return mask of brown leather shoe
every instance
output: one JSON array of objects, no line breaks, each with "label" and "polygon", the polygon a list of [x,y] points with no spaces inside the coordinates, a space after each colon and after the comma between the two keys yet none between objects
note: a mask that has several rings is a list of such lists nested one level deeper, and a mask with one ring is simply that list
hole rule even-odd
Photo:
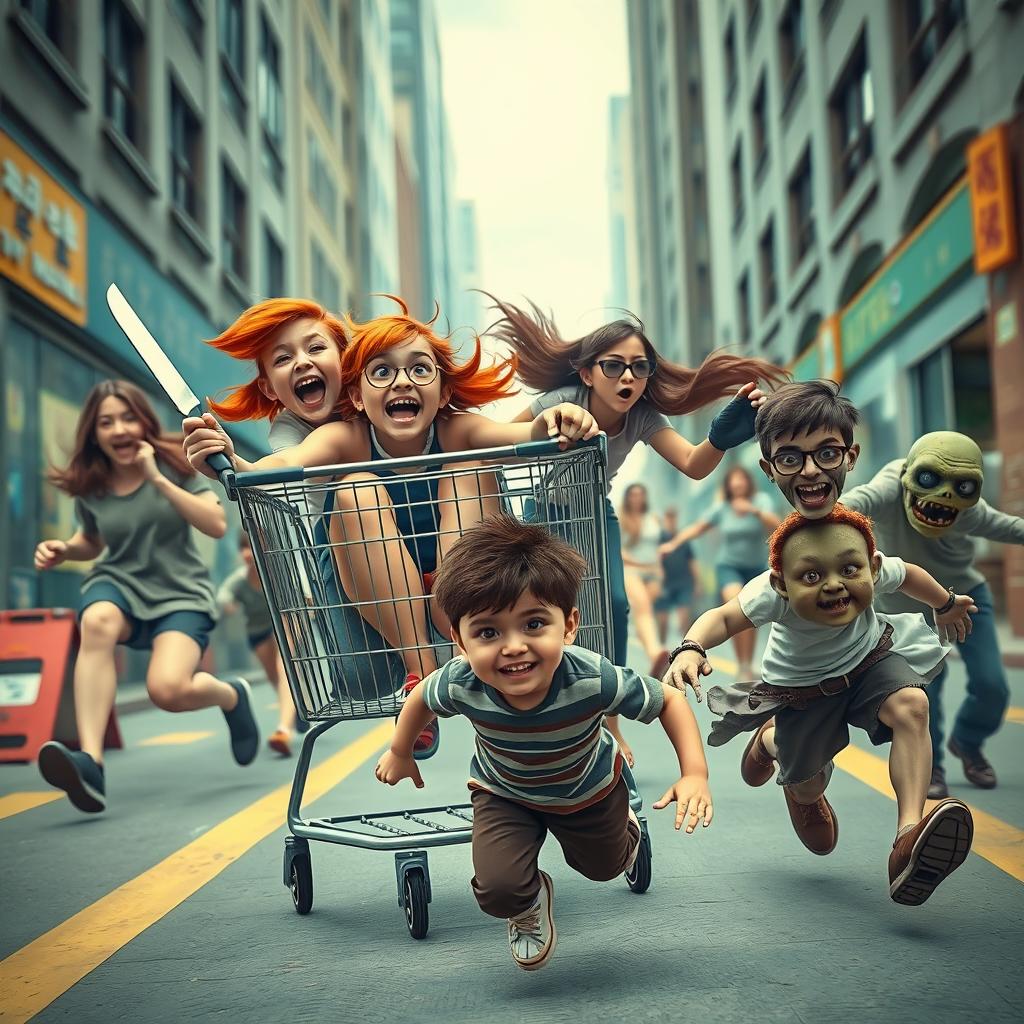
[{"label": "brown leather shoe", "polygon": [[948,743],[948,750],[956,757],[962,761],[964,773],[967,780],[977,787],[985,789],[991,789],[996,787],[997,781],[996,775],[992,766],[982,754],[980,750],[963,747],[951,737]]},{"label": "brown leather shoe", "polygon": [[888,866],[890,883],[889,892],[894,902],[915,907],[925,902],[939,883],[964,862],[971,847],[973,835],[973,821],[969,808],[958,799],[945,799],[918,823],[898,837],[889,858]]},{"label": "brown leather shoe", "polygon": [[837,815],[823,794],[812,804],[801,804],[793,798],[787,786],[782,786],[792,823],[797,835],[805,847],[816,855],[824,856],[832,852],[837,845],[839,830]]},{"label": "brown leather shoe", "polygon": [[949,792],[943,766],[933,766],[930,781],[926,796],[930,800],[941,800],[949,797]]},{"label": "brown leather shoe", "polygon": [[774,727],[774,717],[762,724],[748,743],[744,751],[741,762],[741,777],[746,784],[753,787],[758,787],[767,783],[773,776],[775,772],[775,761],[768,752],[761,738],[766,730]]}]

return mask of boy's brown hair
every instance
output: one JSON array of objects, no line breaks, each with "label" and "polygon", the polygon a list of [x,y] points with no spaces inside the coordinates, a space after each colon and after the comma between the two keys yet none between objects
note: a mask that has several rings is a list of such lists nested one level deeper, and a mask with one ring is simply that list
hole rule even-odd
[{"label": "boy's brown hair", "polygon": [[435,600],[456,629],[464,617],[486,611],[497,611],[512,606],[527,590],[545,604],[559,607],[567,617],[575,606],[580,586],[589,571],[587,562],[575,549],[540,526],[523,524],[510,515],[499,513],[483,520],[471,528],[452,546],[435,574],[432,591]]},{"label": "boy's brown hair", "polygon": [[775,573],[782,576],[783,570],[782,553],[787,540],[801,529],[832,524],[852,526],[862,534],[865,540],[869,560],[873,559],[876,549],[876,543],[872,528],[872,520],[863,514],[837,503],[828,515],[819,519],[811,520],[807,519],[797,512],[790,513],[769,537],[769,567]]},{"label": "boy's brown hair", "polygon": [[839,431],[846,446],[853,445],[853,431],[859,420],[859,413],[851,400],[839,394],[840,384],[831,380],[818,379],[784,384],[772,393],[758,411],[755,422],[755,434],[765,461],[770,459],[772,442],[780,438],[824,428]]}]

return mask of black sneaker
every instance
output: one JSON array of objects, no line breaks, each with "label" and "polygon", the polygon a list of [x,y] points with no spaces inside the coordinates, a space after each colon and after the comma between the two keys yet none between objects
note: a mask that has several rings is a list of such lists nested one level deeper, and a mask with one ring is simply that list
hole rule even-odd
[{"label": "black sneaker", "polygon": [[243,766],[250,764],[255,758],[259,748],[259,729],[253,712],[251,688],[248,682],[242,678],[228,682],[238,693],[238,702],[232,710],[223,712],[229,728],[232,753],[237,763]]},{"label": "black sneaker", "polygon": [[60,742],[49,741],[40,748],[38,755],[38,764],[42,777],[52,786],[66,792],[73,805],[81,811],[88,813],[100,813],[106,808],[104,769],[88,753],[70,750]]}]

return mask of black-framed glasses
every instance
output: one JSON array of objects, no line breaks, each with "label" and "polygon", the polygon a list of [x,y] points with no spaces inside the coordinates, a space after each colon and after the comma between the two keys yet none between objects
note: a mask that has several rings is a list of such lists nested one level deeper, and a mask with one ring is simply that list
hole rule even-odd
[{"label": "black-framed glasses", "polygon": [[404,372],[407,378],[411,384],[421,387],[431,384],[437,376],[438,372],[437,364],[427,359],[422,359],[407,367],[395,367],[385,363],[379,363],[365,370],[364,375],[368,383],[375,388],[381,389],[391,386],[397,379],[400,372]]},{"label": "black-framed glasses", "polygon": [[645,358],[638,359],[628,363],[621,359],[615,358],[598,360],[597,364],[605,376],[612,379],[620,378],[628,367],[634,378],[639,379],[647,378],[653,375],[656,369],[656,365],[652,360]]},{"label": "black-framed glasses", "polygon": [[810,456],[817,467],[824,471],[837,469],[844,461],[846,453],[850,450],[848,446],[829,444],[814,450],[805,450],[793,448],[783,449],[770,458],[771,464],[780,475],[787,476],[796,475],[802,471],[807,456]]}]

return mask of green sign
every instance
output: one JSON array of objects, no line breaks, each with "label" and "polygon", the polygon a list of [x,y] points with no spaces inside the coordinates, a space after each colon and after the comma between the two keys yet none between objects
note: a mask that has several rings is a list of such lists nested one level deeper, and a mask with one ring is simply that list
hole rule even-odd
[{"label": "green sign", "polygon": [[841,347],[844,367],[847,371],[897,328],[944,284],[971,261],[974,249],[968,186],[964,183],[941,211],[871,283],[841,316]]}]

